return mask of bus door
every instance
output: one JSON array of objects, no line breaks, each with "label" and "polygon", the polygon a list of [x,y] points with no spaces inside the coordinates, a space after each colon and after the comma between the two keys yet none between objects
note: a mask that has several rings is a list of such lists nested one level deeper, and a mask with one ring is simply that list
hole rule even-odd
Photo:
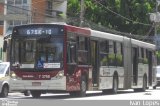
[{"label": "bus door", "polygon": [[149,75],[148,77],[149,77],[148,81],[149,79],[149,85],[152,85],[152,74],[153,76],[152,70],[153,66],[152,68],[153,65],[152,60],[153,60],[152,53],[150,50],[148,53],[148,59],[149,71],[148,69],[149,73],[148,71]]},{"label": "bus door", "polygon": [[133,47],[132,50],[132,61],[133,65],[132,69],[133,81],[133,85],[137,85],[138,77],[138,48]]},{"label": "bus door", "polygon": [[93,40],[91,42],[91,62],[93,69],[92,76],[92,80],[93,86],[98,86],[97,82],[98,84],[98,74],[99,76],[98,69],[99,71],[98,64],[98,42]]}]

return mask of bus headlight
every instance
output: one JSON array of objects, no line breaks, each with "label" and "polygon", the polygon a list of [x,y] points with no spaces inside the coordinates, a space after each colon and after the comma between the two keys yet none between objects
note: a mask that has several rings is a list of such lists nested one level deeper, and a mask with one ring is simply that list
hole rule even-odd
[{"label": "bus headlight", "polygon": [[17,74],[13,73],[11,75],[12,78],[16,77],[16,75]]},{"label": "bus headlight", "polygon": [[10,76],[12,78],[10,79],[17,80],[21,80],[21,78],[17,76],[13,71]]},{"label": "bus headlight", "polygon": [[59,71],[56,76],[56,78],[60,78],[64,76],[64,70],[60,71]]},{"label": "bus headlight", "polygon": [[55,77],[51,78],[53,80],[58,78],[59,79],[63,77],[64,75],[64,70],[60,71],[59,71]]},{"label": "bus headlight", "polygon": [[61,72],[58,72],[57,76],[59,77],[63,77],[64,75],[64,71],[59,71]]}]

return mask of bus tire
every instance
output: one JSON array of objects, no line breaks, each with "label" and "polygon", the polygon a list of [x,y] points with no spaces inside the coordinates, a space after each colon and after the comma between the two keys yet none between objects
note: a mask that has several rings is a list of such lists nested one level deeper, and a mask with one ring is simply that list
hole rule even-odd
[{"label": "bus tire", "polygon": [[23,92],[25,96],[30,96],[30,92],[31,91],[27,90]]},{"label": "bus tire", "polygon": [[6,85],[4,85],[1,92],[1,97],[7,97],[9,92],[9,87]]},{"label": "bus tire", "polygon": [[117,94],[118,86],[118,80],[117,76],[114,76],[113,79],[113,85],[111,91],[113,94]]},{"label": "bus tire", "polygon": [[143,79],[143,85],[141,89],[140,90],[140,91],[145,92],[147,87],[147,80],[145,76]]},{"label": "bus tire", "polygon": [[86,95],[86,93],[87,85],[85,76],[82,76],[81,79],[80,87],[80,91],[77,91],[76,95],[79,97],[85,97]]},{"label": "bus tire", "polygon": [[154,88],[152,89],[156,89],[156,85],[152,87]]},{"label": "bus tire", "polygon": [[31,91],[31,94],[33,98],[39,98],[41,95],[41,91]]},{"label": "bus tire", "polygon": [[145,77],[143,77],[143,84],[142,88],[138,88],[134,89],[134,92],[145,92],[147,87],[147,78]]},{"label": "bus tire", "polygon": [[102,89],[102,94],[111,94],[112,93],[112,89],[104,89],[103,91]]},{"label": "bus tire", "polygon": [[77,96],[77,92],[75,91],[71,91],[73,92],[69,92],[70,96],[72,97],[76,97]]}]

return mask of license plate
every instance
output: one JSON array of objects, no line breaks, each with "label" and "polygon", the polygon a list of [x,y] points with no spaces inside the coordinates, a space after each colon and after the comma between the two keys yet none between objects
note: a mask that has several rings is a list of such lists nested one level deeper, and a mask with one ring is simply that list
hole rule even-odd
[{"label": "license plate", "polygon": [[32,82],[32,86],[41,86],[41,82]]}]

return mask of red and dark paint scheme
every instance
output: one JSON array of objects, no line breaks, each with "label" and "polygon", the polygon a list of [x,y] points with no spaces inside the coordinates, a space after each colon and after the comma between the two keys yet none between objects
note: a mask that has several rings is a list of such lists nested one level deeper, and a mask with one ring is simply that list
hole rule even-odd
[{"label": "red and dark paint scheme", "polygon": [[[92,79],[89,78],[89,70],[93,69],[92,68],[92,67],[88,65],[82,66],[84,65],[71,65],[67,64],[66,60],[67,58],[66,54],[68,53],[64,53],[65,59],[64,58],[65,66],[65,73],[67,80],[66,85],[67,83],[66,88],[67,86],[67,91],[75,91],[80,90],[80,86],[81,78],[83,75],[86,79],[87,86],[88,90],[92,85]],[[67,25],[66,27],[65,25],[66,35],[65,33],[66,37],[65,35],[65,41],[67,41],[67,31],[70,32],[76,33],[86,37],[90,37],[91,33],[89,29],[85,29],[77,27]],[[69,75],[68,72],[71,68],[72,69],[74,70],[72,75]],[[67,48],[67,42],[65,42],[65,49]],[[68,50],[63,50],[66,52]]]},{"label": "red and dark paint scheme", "polygon": [[[90,74],[88,73],[92,74],[92,66],[90,65],[84,65],[86,66],[75,64],[76,65],[71,65],[67,64],[67,32],[73,32],[79,34],[83,36],[89,37],[91,34],[90,29],[86,29],[73,26],[68,25],[64,25],[65,34],[64,39],[64,56],[63,60],[64,64],[64,69],[57,69],[52,71],[44,72],[27,72],[16,70],[15,73],[18,77],[22,78],[22,80],[51,80],[51,78],[56,76],[60,70],[61,71],[64,70],[64,76],[66,76],[66,91],[79,91],[80,89],[80,84],[82,75],[83,76],[86,78],[87,88],[88,90],[91,89],[92,85],[92,77],[88,75]],[[68,74],[68,70],[69,72],[71,68],[73,71],[73,73],[72,74]]]}]

